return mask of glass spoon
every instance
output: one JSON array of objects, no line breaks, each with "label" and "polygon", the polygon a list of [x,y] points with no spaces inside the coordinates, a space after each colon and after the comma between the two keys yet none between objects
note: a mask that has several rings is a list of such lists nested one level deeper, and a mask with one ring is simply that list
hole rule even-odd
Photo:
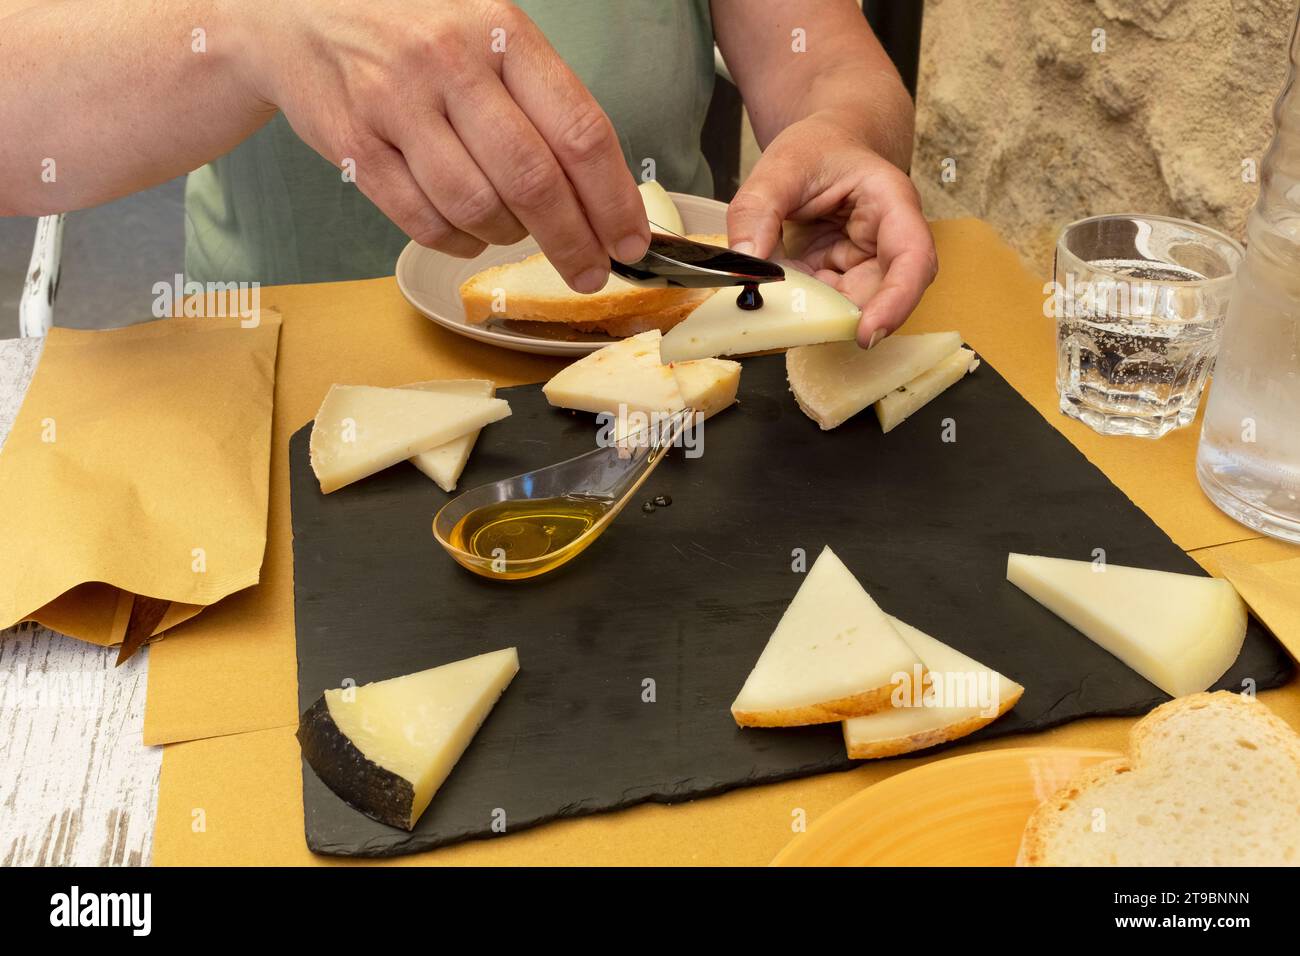
[{"label": "glass spoon", "polygon": [[689,407],[675,413],[656,416],[647,427],[575,458],[468,490],[443,506],[433,518],[433,535],[453,559],[472,572],[495,580],[518,580],[538,576],[559,567],[586,549],[613,521],[696,415]]}]

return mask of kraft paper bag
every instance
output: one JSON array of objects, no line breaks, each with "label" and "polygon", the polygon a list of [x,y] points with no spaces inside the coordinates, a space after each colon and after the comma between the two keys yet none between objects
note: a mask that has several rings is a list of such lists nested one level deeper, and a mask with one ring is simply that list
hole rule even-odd
[{"label": "kraft paper bag", "polygon": [[169,318],[106,332],[52,329],[0,461],[0,628],[28,619],[94,644],[123,646],[123,659],[148,640],[224,597],[258,582],[266,543],[270,429],[280,316],[265,309],[257,318]]}]

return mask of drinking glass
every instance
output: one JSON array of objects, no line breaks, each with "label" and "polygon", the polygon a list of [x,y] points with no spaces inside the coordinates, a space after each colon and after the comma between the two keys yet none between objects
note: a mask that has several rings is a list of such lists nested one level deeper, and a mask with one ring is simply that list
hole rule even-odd
[{"label": "drinking glass", "polygon": [[1065,226],[1056,246],[1052,294],[1048,308],[1057,320],[1058,348],[1057,385],[1061,410],[1103,434],[1157,438],[1192,421],[1215,358],[1234,273],[1244,254],[1241,245],[1219,231],[1193,223],[1159,216],[1126,214],[1090,217]]}]

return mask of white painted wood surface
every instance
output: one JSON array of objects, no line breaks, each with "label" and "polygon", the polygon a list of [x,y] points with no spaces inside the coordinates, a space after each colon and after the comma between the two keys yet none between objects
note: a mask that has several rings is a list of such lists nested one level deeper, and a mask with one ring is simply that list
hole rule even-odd
[{"label": "white painted wood surface", "polygon": [[[143,746],[142,732],[146,687],[147,648],[120,669],[113,666],[117,649],[99,648],[30,624],[0,631],[0,865],[136,865],[149,863],[162,749]],[[0,340],[0,448],[10,431],[43,345],[43,339]],[[0,502],[0,507],[14,507],[14,502]]]}]

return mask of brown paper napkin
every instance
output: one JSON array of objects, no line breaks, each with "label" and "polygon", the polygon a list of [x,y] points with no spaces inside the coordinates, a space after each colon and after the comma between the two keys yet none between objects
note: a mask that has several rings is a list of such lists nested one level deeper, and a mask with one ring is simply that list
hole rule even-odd
[{"label": "brown paper napkin", "polygon": [[122,643],[125,657],[146,640],[232,593],[258,582],[265,546],[270,426],[280,315],[264,310],[255,324],[238,318],[171,318],[111,331],[52,329],[0,462],[0,628],[26,619],[103,646]]},{"label": "brown paper napkin", "polygon": [[1218,563],[1222,575],[1231,582],[1254,613],[1273,633],[1295,660],[1300,661],[1300,558],[1254,565],[1230,558],[1224,558]]}]

